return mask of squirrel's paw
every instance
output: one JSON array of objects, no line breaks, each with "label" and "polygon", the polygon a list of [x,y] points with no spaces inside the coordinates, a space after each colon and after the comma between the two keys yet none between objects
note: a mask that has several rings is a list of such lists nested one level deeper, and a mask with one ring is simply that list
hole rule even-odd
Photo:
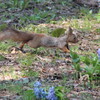
[{"label": "squirrel's paw", "polygon": [[15,47],[10,47],[8,50],[9,52],[13,54],[20,53],[27,53],[25,51],[19,48]]}]

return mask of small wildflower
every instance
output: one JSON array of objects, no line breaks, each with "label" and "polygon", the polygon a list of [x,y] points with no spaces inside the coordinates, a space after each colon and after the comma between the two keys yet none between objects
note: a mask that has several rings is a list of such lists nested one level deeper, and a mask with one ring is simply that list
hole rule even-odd
[{"label": "small wildflower", "polygon": [[46,98],[48,99],[46,100],[57,100],[57,96],[56,98],[54,87],[51,87],[49,90],[48,94]]},{"label": "small wildflower", "polygon": [[34,84],[34,93],[37,99],[45,99],[47,95],[47,94],[41,86],[43,85],[38,81],[37,80]]},{"label": "small wildflower", "polygon": [[100,47],[97,51],[98,55],[99,60],[100,58]]},{"label": "small wildflower", "polygon": [[37,81],[34,83],[34,87],[41,87],[43,85],[38,81]]},{"label": "small wildflower", "polygon": [[34,93],[37,99],[39,99],[40,95],[40,91],[39,88],[34,88]]},{"label": "small wildflower", "polygon": [[42,88],[40,88],[41,96],[41,98],[46,98],[47,94],[46,91]]},{"label": "small wildflower", "polygon": [[44,90],[43,88],[34,88],[34,93],[37,99],[45,99],[47,94]]}]

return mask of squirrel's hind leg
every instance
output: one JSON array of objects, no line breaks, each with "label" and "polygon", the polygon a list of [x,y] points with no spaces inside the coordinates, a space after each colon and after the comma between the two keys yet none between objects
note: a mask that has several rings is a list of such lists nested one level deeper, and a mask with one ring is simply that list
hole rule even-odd
[{"label": "squirrel's hind leg", "polygon": [[23,49],[23,48],[26,42],[21,42],[23,43],[19,46],[18,51],[19,49],[22,53],[26,53]]}]

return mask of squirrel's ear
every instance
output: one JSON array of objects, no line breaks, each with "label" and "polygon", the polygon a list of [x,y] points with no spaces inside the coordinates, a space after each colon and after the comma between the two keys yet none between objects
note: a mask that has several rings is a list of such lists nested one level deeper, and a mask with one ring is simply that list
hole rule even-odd
[{"label": "squirrel's ear", "polygon": [[69,35],[72,34],[73,31],[71,27],[69,27],[68,32]]}]

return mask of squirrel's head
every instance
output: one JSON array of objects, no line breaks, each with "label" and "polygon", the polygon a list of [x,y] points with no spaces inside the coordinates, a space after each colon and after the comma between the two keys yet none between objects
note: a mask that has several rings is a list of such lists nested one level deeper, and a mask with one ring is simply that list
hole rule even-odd
[{"label": "squirrel's head", "polygon": [[75,43],[79,42],[78,41],[78,38],[76,33],[74,32],[73,31],[71,27],[70,26],[67,32],[67,35],[65,31],[66,36],[65,34],[64,36],[59,38],[59,40],[58,47],[62,50],[64,51],[62,52],[70,52],[69,45],[68,47],[68,42]]},{"label": "squirrel's head", "polygon": [[76,43],[78,42],[78,38],[76,33],[74,32],[73,31],[71,27],[69,27],[67,34],[67,42]]}]

